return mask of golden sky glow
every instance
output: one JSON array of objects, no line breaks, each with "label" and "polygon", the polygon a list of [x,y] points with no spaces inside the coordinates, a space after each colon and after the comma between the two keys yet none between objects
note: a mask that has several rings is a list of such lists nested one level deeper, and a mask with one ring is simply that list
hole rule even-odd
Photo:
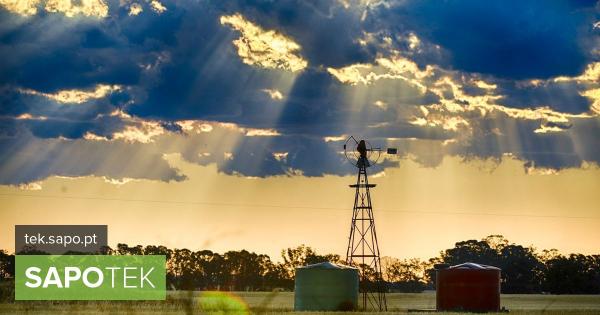
[{"label": "golden sky glow", "polygon": [[143,10],[142,6],[140,4],[136,3],[132,3],[130,6],[129,15],[135,15],[133,16],[140,14]]},{"label": "golden sky glow", "polygon": [[150,1],[151,8],[157,13],[159,13],[159,14],[164,12],[167,10],[166,8],[160,1],[156,0],[151,0],[153,1]]},{"label": "golden sky glow", "polygon": [[[355,176],[328,176],[316,178],[278,176],[265,179],[225,175],[217,173],[214,165],[203,167],[184,162],[175,154],[167,159],[190,177],[186,182],[170,183],[141,180],[113,182],[98,177],[70,178],[52,177],[39,183],[43,190],[28,191],[6,186],[0,187],[0,248],[13,249],[14,224],[109,224],[109,243],[126,242],[132,244],[163,244],[168,246],[221,251],[244,248],[278,257],[280,249],[305,243],[323,252],[343,253],[346,245],[353,195],[348,186]],[[384,256],[429,258],[458,241],[472,238],[479,239],[490,234],[502,234],[514,242],[539,248],[556,248],[563,252],[596,253],[600,233],[597,206],[600,202],[600,170],[596,168],[564,170],[553,175],[525,174],[520,162],[508,158],[498,165],[486,162],[464,163],[455,158],[446,158],[439,168],[424,168],[409,160],[403,160],[399,168],[388,169],[370,180],[378,185],[372,193],[381,251]]]},{"label": "golden sky glow", "polygon": [[18,14],[27,16],[28,15],[32,15],[37,13],[37,6],[40,2],[40,0],[0,0],[0,5],[9,11]]},{"label": "golden sky glow", "polygon": [[44,93],[29,89],[21,89],[20,93],[42,96],[53,100],[60,103],[69,104],[80,104],[90,100],[103,98],[111,93],[122,90],[122,86],[115,85],[98,84],[93,89],[85,90],[72,89],[66,90],[62,90],[55,93]]},{"label": "golden sky glow", "polygon": [[596,115],[600,116],[600,89],[591,89],[582,93],[582,95],[587,97],[593,100],[593,105],[592,103],[591,109]]},{"label": "golden sky glow", "polygon": [[151,142],[153,137],[160,135],[164,133],[164,128],[160,126],[160,124],[156,122],[144,122],[137,126],[126,126],[124,130],[117,132],[113,134],[113,139],[122,139],[133,142],[136,141],[143,143],[147,143]]},{"label": "golden sky glow", "polygon": [[26,16],[33,15],[38,12],[38,7],[42,7],[45,11],[53,13],[61,13],[68,17],[73,17],[79,15],[91,17],[106,17],[108,14],[108,4],[102,0],[81,0],[77,1],[69,0],[49,0],[45,1],[41,0],[0,0],[0,5],[14,13]]},{"label": "golden sky glow", "polygon": [[281,100],[284,98],[283,94],[279,91],[275,89],[263,89],[264,92],[268,94],[271,99],[276,100]]},{"label": "golden sky glow", "polygon": [[[0,5],[9,11],[24,16],[29,16],[37,14],[40,9],[50,13],[60,13],[71,18],[79,16],[87,17],[104,18],[108,16],[109,10],[108,2],[104,0],[0,0]],[[135,16],[144,11],[141,3],[122,0],[118,4],[123,5],[129,3],[129,15]],[[168,10],[159,0],[152,0],[147,2],[152,11],[158,15]]]},{"label": "golden sky glow", "polygon": [[301,47],[291,39],[276,31],[272,30],[265,30],[259,26],[247,20],[240,13],[235,15],[221,16],[220,21],[222,25],[227,25],[241,33],[241,37],[232,42],[237,48],[238,53],[244,63],[251,65],[255,65],[266,68],[281,69],[294,72],[299,71],[307,67],[308,63],[299,54]]},{"label": "golden sky glow", "polygon": [[48,0],[45,6],[45,10],[49,12],[59,12],[63,13],[68,17],[72,17],[78,15],[91,16],[102,17],[106,17],[108,13],[108,5],[104,1],[100,0],[81,0],[77,1],[67,0]]},{"label": "golden sky glow", "polygon": [[399,55],[395,55],[388,58],[382,57],[378,58],[375,65],[367,64],[356,64],[337,69],[333,68],[327,68],[327,71],[337,78],[340,82],[355,85],[359,83],[366,84],[370,84],[381,79],[401,79],[411,83],[422,89],[426,89],[419,80],[432,75],[433,67],[429,66],[424,70],[420,70],[416,64],[412,61]]},{"label": "golden sky glow", "polygon": [[[441,100],[436,104],[421,106],[422,116],[414,116],[408,123],[419,126],[441,127],[446,130],[457,131],[461,128],[469,130],[469,120],[466,116],[483,118],[490,113],[499,112],[513,118],[528,120],[541,120],[541,124],[534,133],[562,132],[567,129],[556,126],[547,126],[546,123],[561,123],[568,124],[571,119],[579,118],[588,119],[596,119],[600,114],[600,89],[591,88],[579,93],[593,101],[592,105],[587,113],[574,114],[559,112],[543,105],[535,108],[513,108],[497,104],[504,96],[496,92],[497,85],[489,83],[482,79],[476,74],[463,75],[458,79],[454,76],[454,72],[435,66],[427,65],[424,69],[420,69],[416,63],[404,57],[398,51],[393,51],[390,57],[377,57],[375,64],[355,64],[340,68],[327,68],[327,71],[342,83],[352,85],[362,84],[369,85],[383,79],[396,80],[403,80],[416,87],[424,94],[430,92],[438,96]],[[542,85],[551,82],[561,82],[596,83],[600,78],[600,63],[590,63],[581,75],[570,77],[558,77],[544,81],[540,80],[533,80],[522,84]],[[463,89],[466,84],[476,86],[486,91],[484,95],[471,95]]]}]

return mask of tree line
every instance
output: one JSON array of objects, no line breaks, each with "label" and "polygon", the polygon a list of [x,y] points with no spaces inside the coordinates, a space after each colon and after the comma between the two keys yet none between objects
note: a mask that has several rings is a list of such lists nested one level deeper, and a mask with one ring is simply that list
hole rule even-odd
[{"label": "tree line", "polygon": [[[563,255],[554,250],[544,250],[539,252],[534,248],[511,243],[500,235],[493,235],[480,240],[469,240],[456,243],[454,247],[440,252],[439,256],[427,260],[415,259],[399,259],[387,257],[382,258],[383,276],[389,292],[419,292],[429,289],[435,289],[435,264],[443,263],[453,265],[467,262],[471,262],[495,266],[501,268],[501,287],[503,293],[596,294],[600,294],[600,255],[589,255],[577,254]],[[164,246],[143,246],[139,245],[131,247],[126,244],[118,244],[116,248],[105,248],[102,253],[108,255],[165,255],[167,259],[167,289],[180,290],[268,291],[277,290],[293,290],[295,268],[306,265],[327,261],[342,263],[340,256],[335,254],[319,255],[311,248],[303,245],[281,251],[281,262],[275,262],[267,255],[242,250],[238,251],[229,251],[221,254],[208,250],[170,249]],[[0,250],[0,278],[9,279],[14,277],[14,256]],[[373,277],[374,271],[365,266],[360,266],[364,273]],[[30,249],[26,254],[44,254]]]}]

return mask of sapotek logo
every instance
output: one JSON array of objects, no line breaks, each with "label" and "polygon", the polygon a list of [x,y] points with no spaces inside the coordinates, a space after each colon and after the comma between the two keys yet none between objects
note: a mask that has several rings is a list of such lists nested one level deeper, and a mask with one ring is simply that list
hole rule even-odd
[{"label": "sapotek logo", "polygon": [[166,296],[166,273],[165,256],[158,255],[138,256],[75,255],[16,255],[15,300],[164,300]]}]

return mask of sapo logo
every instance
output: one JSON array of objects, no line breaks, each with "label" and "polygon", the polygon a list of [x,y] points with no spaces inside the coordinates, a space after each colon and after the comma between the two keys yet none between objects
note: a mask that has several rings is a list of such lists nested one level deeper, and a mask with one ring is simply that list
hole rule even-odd
[{"label": "sapo logo", "polygon": [[16,255],[15,300],[164,300],[166,296],[165,285],[166,270],[165,265],[165,256],[116,256],[94,255]]}]

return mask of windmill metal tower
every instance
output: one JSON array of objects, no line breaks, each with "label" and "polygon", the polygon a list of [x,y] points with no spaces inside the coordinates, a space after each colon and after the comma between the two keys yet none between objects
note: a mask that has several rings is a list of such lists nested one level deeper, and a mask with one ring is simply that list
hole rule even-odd
[{"label": "windmill metal tower", "polygon": [[[343,146],[346,157],[358,168],[358,174],[356,184],[348,185],[355,190],[354,206],[346,257],[346,263],[358,267],[360,271],[360,286],[363,311],[369,308],[380,311],[387,311],[386,286],[382,276],[379,246],[376,231],[370,192],[376,185],[368,183],[367,168],[376,163],[383,149],[372,147],[368,141],[364,140],[357,141],[352,135]],[[389,147],[387,154],[395,154],[397,150]]]}]

